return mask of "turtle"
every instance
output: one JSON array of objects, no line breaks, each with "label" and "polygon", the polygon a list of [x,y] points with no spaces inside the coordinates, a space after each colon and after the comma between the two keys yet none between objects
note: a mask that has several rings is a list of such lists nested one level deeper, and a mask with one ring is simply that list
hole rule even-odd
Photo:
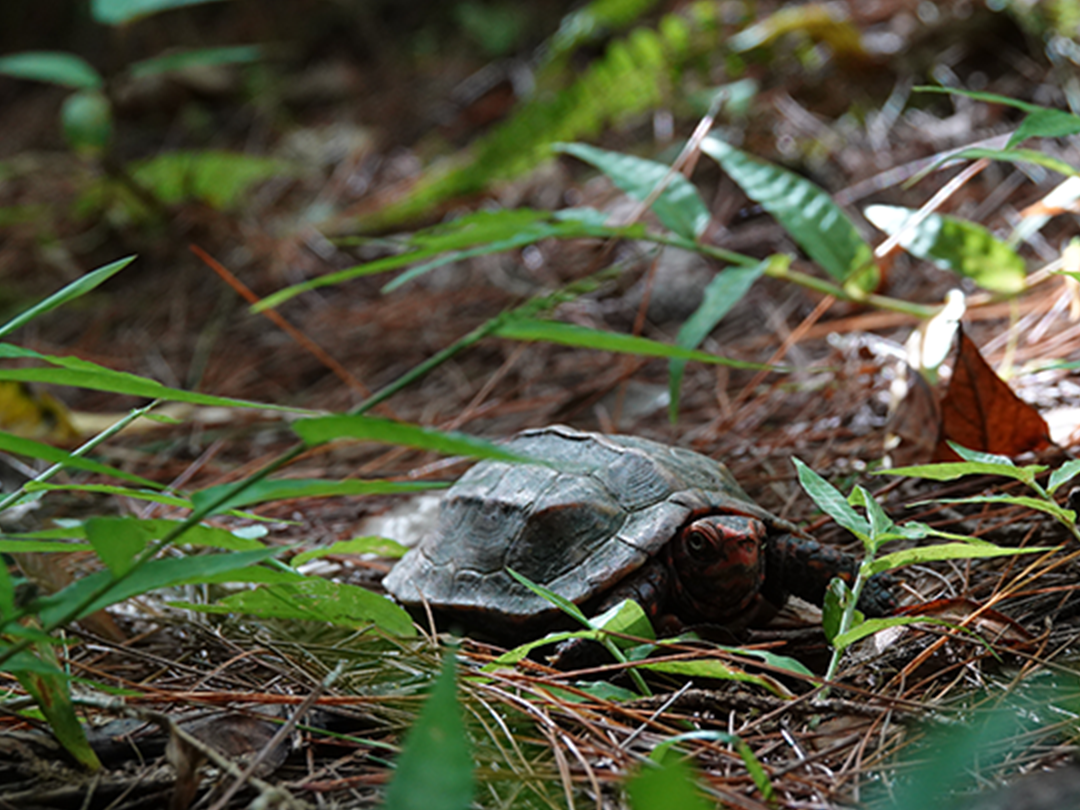
[{"label": "turtle", "polygon": [[[408,551],[384,579],[385,590],[419,618],[430,609],[441,626],[458,627],[502,643],[513,643],[574,624],[563,612],[509,575],[511,569],[580,606],[587,614],[600,612],[628,597],[638,601],[665,635],[697,625],[715,625],[738,631],[767,622],[784,604],[790,593],[821,605],[829,581],[837,575],[851,582],[857,569],[856,558],[819,543],[792,524],[769,513],[749,497],[722,463],[693,451],[634,436],[602,434],[557,425],[523,431],[503,443],[506,450],[532,460],[528,463],[486,459],[472,467],[445,493],[434,530]],[[896,607],[882,575],[868,581],[858,605],[866,615],[886,615]]]}]

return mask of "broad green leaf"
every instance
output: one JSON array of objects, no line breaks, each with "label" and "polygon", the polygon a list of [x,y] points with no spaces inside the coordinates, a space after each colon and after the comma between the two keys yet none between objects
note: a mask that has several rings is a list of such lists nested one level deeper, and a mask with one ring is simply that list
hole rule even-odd
[{"label": "broad green leaf", "polygon": [[818,507],[832,518],[838,524],[856,536],[865,544],[869,543],[871,531],[870,523],[855,511],[839,491],[799,459],[793,456],[792,460],[796,467],[801,485]]},{"label": "broad green leaf", "polygon": [[0,58],[0,73],[24,79],[46,82],[81,89],[100,89],[104,83],[102,77],[88,62],[73,54],[65,52],[43,51],[29,51]]},{"label": "broad green leaf", "polygon": [[178,8],[203,4],[216,0],[91,0],[91,10],[93,18],[100,23],[108,25],[119,25],[131,22],[139,18]]},{"label": "broad green leaf", "polygon": [[151,399],[187,402],[200,405],[268,409],[298,413],[312,413],[308,410],[215,396],[167,387],[153,380],[125,372],[119,372],[79,358],[44,355],[29,349],[6,343],[0,343],[0,360],[15,359],[34,359],[50,364],[53,368],[0,368],[0,380],[35,382],[78,387]]},{"label": "broad green leaf", "polygon": [[401,637],[411,637],[417,634],[410,615],[392,601],[366,588],[331,581],[318,577],[298,577],[289,573],[289,580],[282,579],[261,587],[232,594],[211,605],[200,605],[188,603],[172,603],[173,607],[218,614],[244,614],[258,617],[323,622],[350,628],[361,628],[372,624],[389,634]]},{"label": "broad green leaf", "polygon": [[[778,257],[771,257],[751,267],[727,267],[711,280],[705,289],[702,303],[680,328],[675,344],[686,349],[696,349],[731,309],[739,302],[765,270]],[[674,359],[669,362],[669,417],[673,424],[677,419],[681,384],[687,360]]]},{"label": "broad green leaf", "polygon": [[[644,201],[652,195],[655,188],[670,174],[670,167],[662,163],[579,143],[554,144],[555,150],[569,154],[598,168],[619,188],[634,199]],[[703,234],[711,218],[710,212],[693,185],[679,172],[669,178],[666,186],[650,206],[662,224],[672,231],[689,240],[696,240]]]},{"label": "broad green leaf", "polygon": [[637,336],[603,331],[561,322],[523,317],[513,317],[507,319],[497,327],[493,334],[508,339],[529,342],[546,342],[597,350],[654,357],[689,360],[740,368],[777,371],[787,370],[785,368],[741,361],[668,344]]},{"label": "broad green leaf", "polygon": [[[156,589],[177,585],[201,582],[202,578],[240,570],[268,559],[280,553],[281,549],[259,549],[261,550],[153,560],[134,570],[123,580],[115,582],[111,571],[101,571],[85,576],[57,593],[35,601],[42,623],[47,627],[63,619],[75,608],[82,606],[74,618],[78,619],[108,606]],[[83,607],[84,602],[94,594],[98,595]],[[99,594],[100,589],[108,589]]]},{"label": "broad green leaf", "polygon": [[388,788],[383,806],[384,810],[469,810],[474,793],[473,765],[470,742],[467,735],[456,693],[455,676],[456,665],[454,651],[449,649],[445,655],[442,670],[416,722],[407,735]]},{"label": "broad green leaf", "polygon": [[645,766],[628,782],[626,789],[632,810],[701,810],[713,810],[715,803],[706,799],[696,784],[695,770],[676,752],[670,752],[663,760],[663,764],[653,767]]},{"label": "broad green leaf", "polygon": [[87,157],[99,157],[106,149],[111,139],[113,127],[111,104],[105,94],[98,90],[80,90],[68,96],[62,104],[60,114],[62,130],[68,146],[77,154]]},{"label": "broad green leaf", "polygon": [[[589,621],[591,627],[611,633],[623,634],[651,640],[656,638],[652,624],[644,610],[637,602],[631,599],[625,599]],[[624,640],[618,639],[616,644]]]},{"label": "broad green leaf", "polygon": [[954,559],[970,559],[999,557],[1038,553],[1045,553],[1055,549],[1048,547],[1007,548],[986,544],[946,543],[944,544],[907,549],[891,553],[875,559],[866,566],[868,573],[872,575],[907,565]]},{"label": "broad green leaf", "polygon": [[375,554],[383,557],[400,558],[406,553],[407,548],[391,539],[377,536],[365,536],[337,542],[327,547],[314,549],[303,552],[290,559],[289,564],[296,569],[311,560],[328,556],[345,555]]},{"label": "broad green leaf", "polygon": [[70,301],[85,295],[129,265],[137,257],[129,256],[87,273],[18,315],[0,327],[0,337],[4,337],[38,317]]},{"label": "broad green leaf", "polygon": [[796,174],[756,159],[729,145],[713,134],[702,140],[702,151],[717,161],[728,175],[738,184],[749,197],[763,206],[785,229],[806,253],[831,276],[841,282],[854,282],[864,291],[872,290],[877,282],[872,248],[860,235],[849,218],[824,190]]},{"label": "broad green leaf", "polygon": [[85,525],[86,534],[98,557],[105,563],[115,576],[122,576],[130,570],[135,559],[155,537],[155,533],[140,521],[135,519],[108,517],[96,517],[88,520]]},{"label": "broad green leaf", "polygon": [[461,455],[484,459],[494,459],[506,461],[529,461],[526,457],[508,451],[496,443],[455,431],[440,431],[415,425],[379,418],[360,415],[338,415],[297,420],[290,426],[307,445],[315,445],[339,439],[356,439],[433,451],[448,455]]},{"label": "broad green leaf", "polygon": [[906,228],[906,223],[917,213],[911,209],[896,206],[874,205],[866,207],[864,214],[874,225],[890,235],[901,233],[900,245],[914,256],[933,263],[941,269],[951,271],[968,278],[985,289],[1008,294],[1015,293],[1023,289],[1026,277],[1026,268],[1023,259],[1009,246],[979,224],[946,215],[928,214],[912,228]]},{"label": "broad green leaf", "polygon": [[129,67],[129,74],[134,78],[142,78],[199,67],[256,62],[263,57],[263,49],[259,46],[231,46],[229,47],[203,48],[173,52],[135,63]]},{"label": "broad green leaf", "polygon": [[1074,478],[1080,471],[1080,459],[1072,459],[1051,473],[1047,487],[1047,491],[1052,494],[1060,487]]},{"label": "broad green leaf", "polygon": [[[384,480],[361,480],[357,479],[337,480],[309,479],[263,479],[245,488],[237,495],[220,504],[212,514],[243,506],[272,501],[300,498],[401,493],[410,493],[438,488],[446,484],[421,482],[399,482]],[[215,501],[230,488],[236,488],[236,483],[211,487],[192,493],[192,502],[197,509]]]}]

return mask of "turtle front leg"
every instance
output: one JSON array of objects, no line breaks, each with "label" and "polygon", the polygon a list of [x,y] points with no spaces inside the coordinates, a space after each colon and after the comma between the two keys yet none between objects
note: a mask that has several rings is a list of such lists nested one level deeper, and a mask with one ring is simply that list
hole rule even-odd
[{"label": "turtle front leg", "polygon": [[616,584],[597,605],[594,612],[600,614],[627,599],[631,599],[640,605],[653,624],[659,635],[665,635],[672,631],[671,623],[675,623],[674,632],[679,631],[678,623],[670,613],[669,598],[672,586],[672,575],[669,566],[661,559],[653,557],[632,574]]},{"label": "turtle front leg", "polygon": [[[781,605],[789,593],[821,606],[830,581],[836,576],[852,585],[860,563],[855,557],[806,537],[789,534],[769,538],[766,554],[766,583],[764,596],[770,601]],[[870,617],[890,615],[898,607],[891,590],[895,585],[895,579],[887,574],[877,574],[865,583],[857,608]]]}]

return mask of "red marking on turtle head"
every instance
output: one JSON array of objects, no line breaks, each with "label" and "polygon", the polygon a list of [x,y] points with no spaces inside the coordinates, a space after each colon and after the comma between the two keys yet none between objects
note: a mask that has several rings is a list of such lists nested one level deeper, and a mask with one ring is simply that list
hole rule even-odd
[{"label": "red marking on turtle head", "polygon": [[685,606],[685,611],[697,615],[683,619],[693,621],[724,622],[736,618],[752,604],[761,589],[765,573],[763,546],[767,532],[765,524],[756,518],[733,514],[716,514],[695,519],[684,527],[670,544],[670,560],[676,583],[674,588],[676,599]]}]

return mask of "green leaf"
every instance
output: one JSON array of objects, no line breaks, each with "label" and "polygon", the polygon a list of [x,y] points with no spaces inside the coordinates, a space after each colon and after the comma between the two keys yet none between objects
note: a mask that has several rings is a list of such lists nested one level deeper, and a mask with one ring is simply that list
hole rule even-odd
[{"label": "green leaf", "polygon": [[101,89],[104,84],[102,77],[89,63],[77,56],[66,52],[44,51],[29,51],[0,58],[0,73],[24,79],[41,81],[81,89]]},{"label": "green leaf", "polygon": [[874,225],[890,235],[901,233],[900,245],[914,256],[934,263],[937,267],[969,278],[984,289],[1007,294],[1016,293],[1023,289],[1026,277],[1025,262],[1009,245],[993,236],[987,229],[973,222],[945,215],[928,214],[912,228],[906,228],[906,223],[916,214],[914,210],[897,206],[874,205],[866,208],[864,214]]},{"label": "green leaf", "polygon": [[717,648],[737,655],[762,661],[771,667],[789,671],[799,676],[813,677],[814,673],[798,660],[794,658],[770,652],[766,650],[746,649],[721,645],[717,645]]},{"label": "green leaf", "polygon": [[94,289],[130,264],[137,257],[129,256],[87,273],[0,326],[0,337],[4,337],[38,317],[72,300],[79,298]]},{"label": "green leaf", "polygon": [[[53,464],[60,464],[66,467],[109,476],[131,482],[145,487],[160,488],[162,485],[136,475],[111,467],[81,456],[75,456],[63,450],[44,443],[0,431],[0,451],[43,460]],[[4,373],[0,369],[0,377]]]},{"label": "green leaf", "polygon": [[1012,464],[1005,464],[994,462],[972,461],[960,461],[908,466],[885,470],[878,470],[871,473],[877,475],[892,475],[907,476],[939,481],[950,481],[969,475],[991,475],[1012,478],[1026,483],[1034,481],[1034,476],[1047,468],[1041,465],[1028,465],[1023,468],[1019,468]]},{"label": "green leaf", "polygon": [[[441,487],[446,484],[422,482],[400,482],[381,480],[267,479],[263,479],[245,488],[237,495],[224,502],[210,514],[215,514],[242,506],[287,499],[419,492]],[[197,509],[215,501],[228,489],[238,487],[235,483],[211,487],[192,493],[192,502]]]},{"label": "green leaf", "polygon": [[155,539],[152,531],[139,520],[124,518],[96,517],[88,520],[85,525],[86,534],[97,555],[117,577],[121,576],[129,571],[136,556],[143,551],[151,540]]},{"label": "green leaf", "polygon": [[932,86],[919,86],[912,89],[919,92],[943,93],[962,96],[983,102],[999,104],[1022,110],[1028,114],[1010,138],[1006,146],[1007,150],[1029,137],[1061,137],[1080,133],[1080,117],[1066,111],[1046,107],[993,93]]},{"label": "green leaf", "polygon": [[783,696],[789,694],[773,679],[767,676],[752,674],[730,666],[719,660],[702,658],[682,661],[644,661],[637,664],[638,668],[675,675],[696,680],[702,678],[750,683],[761,687],[775,694]]},{"label": "green leaf", "polygon": [[461,455],[483,459],[494,459],[506,461],[530,461],[525,457],[508,451],[496,443],[455,431],[440,431],[415,425],[379,418],[360,415],[338,415],[297,420],[290,426],[307,445],[315,445],[343,438],[356,439],[433,451],[449,455]]},{"label": "green leaf", "polygon": [[75,543],[62,541],[27,539],[22,539],[6,534],[0,541],[0,553],[47,553],[54,552],[67,553],[75,551],[82,551],[93,550],[89,543]]},{"label": "green leaf", "polygon": [[822,628],[827,641],[832,644],[839,633],[845,608],[850,602],[853,595],[847,583],[838,577],[831,580],[824,596],[824,602],[822,612]]},{"label": "green leaf", "polygon": [[[631,599],[625,599],[597,616],[589,620],[589,624],[596,629],[611,633],[628,635],[651,640],[656,638],[655,632],[651,622],[643,608],[635,601]],[[615,639],[617,644],[625,641],[628,644],[634,643],[623,639]],[[537,586],[539,595],[547,597],[539,590],[543,586]],[[526,578],[522,577],[518,580],[523,582]]]},{"label": "green leaf", "polygon": [[786,368],[741,361],[631,335],[603,331],[560,322],[522,317],[510,317],[498,326],[493,334],[508,339],[529,342],[539,341],[591,349],[644,356],[689,360],[740,368],[781,371]]},{"label": "green leaf", "polygon": [[442,670],[416,722],[407,736],[386,794],[384,810],[467,810],[471,805],[474,792],[473,766],[471,748],[456,695],[454,651],[450,649],[445,655]]},{"label": "green leaf", "polygon": [[187,402],[200,405],[270,409],[304,414],[312,412],[301,409],[216,396],[166,387],[153,380],[129,373],[116,371],[79,358],[44,355],[29,349],[6,343],[0,343],[0,360],[15,359],[34,359],[50,364],[54,368],[0,368],[0,380],[35,382],[71,386],[152,399]]},{"label": "green leaf", "polygon": [[[531,580],[511,568],[506,568],[507,572],[511,577],[537,595],[543,598],[588,628],[593,628],[593,624],[584,614],[576,604],[550,589]],[[595,634],[591,634],[587,637],[594,637]]]},{"label": "green leaf", "polygon": [[856,536],[865,544],[870,543],[871,527],[869,522],[855,511],[840,492],[798,458],[793,456],[792,460],[796,467],[801,485],[818,507],[832,518],[838,524]]},{"label": "green leaf", "polygon": [[[677,346],[687,349],[696,349],[724,317],[744,296],[753,284],[772,263],[776,257],[771,257],[751,267],[728,267],[711,280],[705,289],[702,303],[681,327],[675,341]],[[669,417],[674,424],[677,418],[681,384],[687,360],[673,358],[669,363]]]},{"label": "green leaf", "polygon": [[908,616],[867,619],[832,640],[832,644],[836,650],[843,650],[857,641],[891,627],[921,624],[935,624],[953,628],[957,627],[955,623],[945,620],[928,617]]},{"label": "green leaf", "polygon": [[876,553],[880,546],[890,539],[897,539],[897,528],[895,524],[872,495],[860,485],[854,488],[848,501],[854,506],[862,506],[866,511],[870,525],[871,553]]},{"label": "green leaf", "polygon": [[657,767],[643,767],[628,783],[626,788],[632,810],[670,810],[675,807],[681,810],[712,810],[715,806],[714,802],[707,801],[697,786],[695,772],[685,760],[675,752],[670,752]]},{"label": "green leaf", "polygon": [[1054,549],[1049,547],[1005,548],[988,544],[947,543],[943,544],[907,549],[891,553],[875,559],[866,566],[868,575],[872,575],[907,565],[954,559],[968,559],[989,558],[1048,552]]},{"label": "green leaf", "polygon": [[79,155],[97,157],[105,151],[111,139],[112,133],[112,107],[106,96],[100,90],[80,90],[68,96],[63,102],[60,115],[63,133],[68,146]]},{"label": "green leaf", "polygon": [[75,618],[80,618],[108,606],[159,588],[182,584],[201,582],[204,578],[232,571],[239,571],[275,556],[281,549],[262,549],[253,551],[153,560],[134,570],[123,580],[115,582],[111,571],[101,571],[85,576],[57,593],[35,601],[42,623],[47,626],[62,619],[76,606],[80,605],[93,594],[112,583],[110,587],[81,610]]},{"label": "green leaf", "polygon": [[78,762],[91,771],[101,770],[101,763],[88,741],[72,703],[68,679],[60,669],[50,646],[40,643],[37,647],[38,655],[49,657],[48,663],[53,665],[54,672],[20,671],[15,673],[16,677],[49,722],[50,729],[69,754]]},{"label": "green leaf", "polygon": [[[574,156],[600,169],[621,190],[640,202],[650,198],[655,188],[670,174],[670,167],[662,163],[577,143],[554,144],[554,149]],[[689,240],[697,240],[704,232],[712,216],[693,185],[681,174],[676,172],[669,178],[668,183],[652,204],[652,209],[665,227]]]},{"label": "green leaf", "polygon": [[614,227],[604,225],[606,217],[591,209],[568,209],[553,213],[528,209],[476,212],[416,233],[401,245],[406,249],[399,253],[321,276],[286,288],[264,298],[251,308],[255,312],[276,307],[295,296],[314,289],[339,284],[353,279],[387,272],[411,265],[417,265],[383,287],[381,292],[388,293],[431,270],[466,259],[519,248],[549,238],[642,238],[645,234],[644,226]]},{"label": "green leaf", "polygon": [[173,607],[218,614],[243,614],[267,618],[323,622],[349,628],[361,628],[373,624],[388,634],[400,637],[413,637],[416,633],[411,617],[400,606],[366,588],[326,580],[319,577],[299,577],[293,574],[288,581],[280,581],[261,587],[232,594],[211,605],[200,605],[188,603],[172,603]]},{"label": "green leaf", "polygon": [[1029,496],[987,495],[983,496],[970,496],[962,498],[934,498],[932,503],[981,503],[1004,504],[1021,506],[1051,515],[1063,523],[1070,525],[1076,523],[1076,515],[1074,511],[1060,506],[1055,502]]},{"label": "green leaf", "polygon": [[1066,161],[1044,152],[1027,149],[1008,149],[1002,150],[979,147],[972,147],[954,153],[950,153],[926,167],[913,177],[910,182],[915,182],[945,163],[957,160],[978,160],[983,158],[1000,162],[1037,165],[1072,178],[1078,174],[1078,170]]},{"label": "green leaf", "polygon": [[1060,487],[1074,478],[1080,471],[1080,459],[1072,459],[1064,464],[1059,468],[1052,472],[1048,483],[1047,490],[1051,495]]},{"label": "green leaf", "polygon": [[178,8],[203,4],[216,0],[91,0],[91,9],[94,20],[100,23],[108,25],[119,25],[131,22],[139,18]]},{"label": "green leaf", "polygon": [[[0,560],[0,626],[7,619],[13,616],[15,612],[15,587],[6,563]],[[0,553],[6,552],[2,547],[4,541],[0,537]],[[0,651],[2,651],[2,643],[0,643]]]},{"label": "green leaf", "polygon": [[763,206],[785,229],[806,253],[831,276],[841,282],[856,282],[866,292],[876,287],[876,267],[873,262],[873,250],[861,236],[849,218],[824,190],[798,175],[754,158],[727,144],[713,134],[702,140],[702,151],[717,161],[728,175],[737,183],[749,197]]},{"label": "green leaf", "polygon": [[177,51],[134,63],[129,69],[129,73],[132,78],[143,78],[160,75],[166,73],[186,70],[191,68],[256,62],[263,57],[263,49],[259,46],[231,46],[227,47],[205,48]]},{"label": "green leaf", "polygon": [[[299,174],[299,167],[285,160],[222,150],[202,150],[198,151],[170,151],[131,165],[129,170],[134,180],[147,189],[161,202],[167,205],[176,205],[188,200],[198,200],[219,211],[230,211],[238,209],[246,203],[251,189],[256,183]],[[131,201],[129,207],[142,207],[138,201]]]},{"label": "green leaf", "polygon": [[25,492],[55,491],[88,492],[147,501],[173,507],[189,509],[193,508],[192,502],[187,498],[149,490],[138,490],[123,486],[103,484],[55,484],[43,482],[29,481],[24,486]]},{"label": "green leaf", "polygon": [[298,568],[308,561],[328,556],[345,555],[375,554],[383,557],[400,558],[407,552],[407,548],[391,539],[377,536],[364,536],[345,541],[334,542],[331,546],[314,549],[301,553],[292,558],[289,562],[292,567]]},{"label": "green leaf", "polygon": [[661,763],[667,760],[671,749],[683,742],[695,740],[706,740],[733,746],[743,760],[751,777],[766,802],[772,803],[774,796],[774,789],[765,770],[747,743],[735,734],[711,730],[700,730],[679,734],[668,738],[656,746],[649,755],[650,760]]}]

